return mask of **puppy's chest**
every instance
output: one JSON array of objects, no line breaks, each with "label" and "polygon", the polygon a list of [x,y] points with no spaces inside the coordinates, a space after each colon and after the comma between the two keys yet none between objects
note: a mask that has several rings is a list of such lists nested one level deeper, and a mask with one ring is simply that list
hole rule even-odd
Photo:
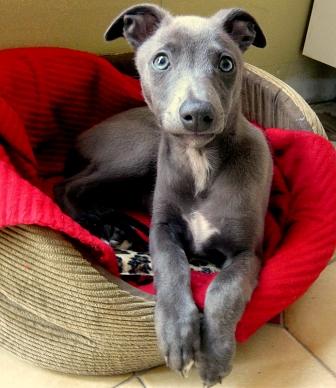
[{"label": "puppy's chest", "polygon": [[183,210],[183,218],[186,223],[186,228],[188,229],[189,245],[190,250],[196,253],[202,253],[204,247],[214,235],[219,233],[219,230],[214,223],[206,209],[210,207],[205,203],[211,199],[207,196],[211,190],[211,185],[214,163],[210,152],[202,151],[192,147],[187,147],[184,158],[187,170],[193,183],[193,192],[190,193],[189,204]]},{"label": "puppy's chest", "polygon": [[188,230],[190,250],[197,254],[203,253],[203,249],[208,243],[210,239],[214,236],[219,234],[220,232],[219,228],[204,214],[200,210],[190,212],[189,214],[184,214],[183,218],[186,223],[186,226]]}]

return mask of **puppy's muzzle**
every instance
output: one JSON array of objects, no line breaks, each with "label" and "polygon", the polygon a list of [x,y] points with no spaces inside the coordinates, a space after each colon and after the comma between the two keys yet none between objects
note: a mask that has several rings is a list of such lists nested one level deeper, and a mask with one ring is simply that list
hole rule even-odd
[{"label": "puppy's muzzle", "polygon": [[184,101],[179,110],[180,119],[183,125],[184,129],[197,133],[201,134],[205,132],[211,132],[214,123],[215,113],[213,106],[209,102],[196,99],[188,99]]}]

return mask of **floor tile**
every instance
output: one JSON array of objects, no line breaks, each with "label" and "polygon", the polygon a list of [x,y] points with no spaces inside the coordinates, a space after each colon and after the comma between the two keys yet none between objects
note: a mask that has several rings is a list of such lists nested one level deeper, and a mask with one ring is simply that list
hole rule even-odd
[{"label": "floor tile", "polygon": [[306,293],[306,294],[287,310],[285,314],[285,323],[289,331],[313,353],[319,358],[331,369],[336,373],[336,262],[333,262],[325,269],[317,280]]},{"label": "floor tile", "polygon": [[[286,330],[279,327],[268,325],[258,331],[247,343],[239,345],[233,371],[218,387],[233,388],[320,388],[336,388],[336,378],[317,362],[314,357],[301,346]],[[203,387],[196,371],[198,370],[193,369],[188,379],[184,379],[177,374],[164,367],[159,367],[142,373],[141,377],[147,388],[174,388],[178,387],[185,388],[192,388]]]},{"label": "floor tile", "polygon": [[[0,387],[3,388],[85,388],[111,388],[125,380],[131,376],[130,374],[120,376],[102,377],[92,377],[67,375],[50,371],[34,366],[31,364],[21,360],[4,350],[0,349]],[[141,385],[127,385],[127,387],[133,388],[141,388]],[[134,384],[139,384],[138,379]]]},{"label": "floor tile", "polygon": [[125,381],[110,388],[145,388],[145,386],[141,379],[135,376],[134,376]]}]

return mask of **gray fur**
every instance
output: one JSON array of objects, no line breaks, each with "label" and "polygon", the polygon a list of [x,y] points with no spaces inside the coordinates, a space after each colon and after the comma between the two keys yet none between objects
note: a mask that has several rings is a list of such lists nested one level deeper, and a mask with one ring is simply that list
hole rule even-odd
[{"label": "gray fur", "polygon": [[[98,184],[105,181],[144,175],[157,160],[157,174],[154,194],[150,243],[157,297],[155,317],[159,345],[169,367],[185,375],[194,361],[206,386],[214,385],[230,372],[235,349],[235,328],[257,283],[265,214],[269,197],[272,169],[271,155],[264,136],[243,117],[241,109],[241,93],[243,69],[242,51],[252,44],[265,47],[265,38],[259,26],[251,16],[242,10],[224,10],[209,18],[180,16],[175,18],[157,6],[143,5],[125,10],[112,24],[106,34],[108,41],[124,35],[136,50],[136,63],[140,76],[143,93],[151,113],[146,108],[125,112],[97,126],[81,136],[78,145],[80,153],[91,161],[87,171],[69,179],[63,186],[60,197],[64,208],[73,215],[78,209],[68,193],[89,190],[88,181]],[[223,261],[222,270],[208,289],[203,318],[199,312],[191,294],[188,258],[192,254]],[[211,119],[207,125],[185,126],[181,114],[181,105],[192,100],[204,108],[203,102],[211,106]],[[170,61],[169,70],[159,71],[153,67],[153,60],[158,53],[166,53]],[[230,72],[224,73],[217,68],[222,54],[232,59],[235,68]]]}]

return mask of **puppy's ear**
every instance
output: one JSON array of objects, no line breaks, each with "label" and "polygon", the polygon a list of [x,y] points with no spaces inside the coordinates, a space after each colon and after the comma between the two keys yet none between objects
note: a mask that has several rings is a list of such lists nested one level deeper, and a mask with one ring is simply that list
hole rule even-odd
[{"label": "puppy's ear", "polygon": [[221,23],[222,27],[231,37],[238,45],[243,52],[251,45],[262,48],[266,47],[266,39],[259,25],[253,17],[248,13],[241,9],[237,8],[222,10],[215,14],[213,18],[220,23]]},{"label": "puppy's ear", "polygon": [[138,48],[141,44],[155,32],[161,23],[163,19],[170,16],[168,12],[157,6],[149,4],[143,4],[128,8],[117,17],[110,25],[105,34],[105,40],[110,41],[118,38],[124,36],[127,40],[134,48]]}]

